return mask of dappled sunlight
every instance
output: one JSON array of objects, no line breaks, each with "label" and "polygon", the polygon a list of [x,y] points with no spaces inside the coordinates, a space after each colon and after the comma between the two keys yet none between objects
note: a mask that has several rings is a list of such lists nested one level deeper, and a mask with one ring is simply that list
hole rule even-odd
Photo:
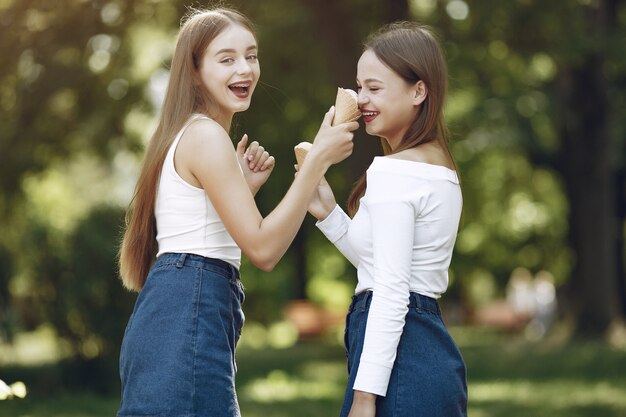
[{"label": "dappled sunlight", "polygon": [[[343,381],[347,379],[347,371],[344,363],[335,361],[333,362],[316,360],[318,361],[310,361],[301,367],[301,374],[304,379],[309,380],[325,380],[332,383],[334,381]],[[338,346],[338,350],[342,348]]]},{"label": "dappled sunlight", "polygon": [[350,303],[356,285],[355,281],[345,279],[349,269],[353,268],[351,264],[333,247],[328,246],[326,247],[321,247],[310,255],[312,259],[310,263],[313,267],[307,283],[307,292],[311,300],[331,310],[344,313],[347,309]]},{"label": "dappled sunlight", "polygon": [[14,365],[35,366],[51,363],[55,363],[64,358],[70,353],[68,347],[61,341],[53,328],[47,325],[43,325],[31,332],[24,332],[17,335],[12,344],[4,343],[0,343],[0,366]]},{"label": "dappled sunlight", "polygon": [[[473,278],[477,273],[476,259],[481,259],[490,265],[489,272],[496,290],[492,295],[497,294],[504,284],[511,271],[520,266],[531,269],[545,269],[553,274],[558,285],[565,282],[571,270],[572,264],[571,253],[567,246],[562,245],[568,230],[567,215],[569,209],[560,179],[555,173],[544,168],[535,167],[524,153],[513,148],[507,148],[506,139],[491,136],[496,132],[483,133],[474,132],[469,138],[456,144],[461,154],[474,155],[473,163],[469,170],[461,173],[461,178],[472,178],[471,182],[464,182],[465,205],[463,217],[456,244],[457,258],[453,258],[452,268],[461,258],[473,260],[466,265],[472,269],[463,271],[463,286],[473,287]],[[493,139],[494,146],[483,152],[480,147],[487,145]],[[485,280],[481,279],[480,285],[484,285]],[[476,204],[479,199],[482,203]]]},{"label": "dappled sunlight", "polygon": [[482,306],[488,303],[495,297],[497,290],[495,279],[492,273],[486,269],[476,268],[471,271],[467,277],[468,279],[466,286],[467,295],[469,300],[473,306]]},{"label": "dappled sunlight", "polygon": [[106,70],[110,63],[113,55],[117,52],[120,44],[120,41],[118,37],[105,34],[99,34],[92,36],[88,43],[88,47],[91,51],[91,54],[88,59],[88,67],[95,73],[100,73]]},{"label": "dappled sunlight", "polygon": [[279,321],[266,326],[258,322],[246,322],[238,346],[239,348],[262,349],[266,348],[283,349],[291,347],[298,341],[298,330],[293,324],[287,321]]},{"label": "dappled sunlight", "polygon": [[531,91],[519,97],[516,101],[516,108],[519,114],[523,116],[528,118],[532,117],[538,113],[543,113],[547,110],[548,100],[547,96],[543,92],[537,91]]},{"label": "dappled sunlight", "polygon": [[20,80],[25,84],[32,84],[38,79],[45,69],[43,65],[39,63],[35,60],[33,50],[27,49],[21,53],[17,66],[17,74]]},{"label": "dappled sunlight", "polygon": [[479,223],[473,222],[464,226],[463,231],[458,235],[455,247],[456,250],[462,253],[471,254],[477,250],[488,236],[485,227]]},{"label": "dappled sunlight", "polygon": [[130,77],[132,81],[147,80],[158,68],[164,68],[171,58],[175,44],[175,32],[168,32],[151,22],[142,24],[138,24],[131,30],[129,35],[131,44],[132,56],[132,64],[130,68]]},{"label": "dappled sunlight", "polygon": [[311,299],[337,311],[347,311],[347,308],[354,293],[354,284],[343,282],[321,275],[316,275],[308,282],[307,290]]},{"label": "dappled sunlight", "polygon": [[60,235],[65,236],[73,231],[94,206],[126,201],[126,192],[122,189],[118,190],[117,184],[124,181],[123,175],[130,171],[121,167],[121,172],[112,172],[111,168],[89,153],[74,153],[72,160],[50,165],[49,169],[37,175],[28,175],[23,178],[23,187],[29,203],[24,213],[30,220],[46,226]]},{"label": "dappled sunlight", "polygon": [[267,338],[269,346],[279,349],[293,346],[298,341],[298,332],[294,325],[287,321],[280,321],[270,325],[268,331],[268,336]]},{"label": "dappled sunlight", "polygon": [[[145,109],[140,107],[133,107],[124,118],[124,130],[130,135],[134,135],[141,138],[141,142],[145,145],[147,144],[151,136],[151,134],[157,126],[157,121],[156,117]],[[141,159],[141,155],[134,155],[137,161],[135,164],[139,166]],[[128,182],[132,182],[134,184],[135,181],[131,181],[127,179]],[[139,170],[137,167],[137,173]]]},{"label": "dappled sunlight", "polygon": [[261,403],[291,401],[298,399],[331,399],[337,397],[337,393],[341,391],[343,387],[340,380],[330,380],[328,376],[314,379],[315,380],[294,377],[281,370],[273,370],[266,375],[268,376],[253,381],[242,390],[242,396]]},{"label": "dappled sunlight", "polygon": [[26,397],[27,393],[27,389],[25,384],[21,381],[15,382],[9,385],[4,382],[5,381],[0,380],[0,401],[10,399],[17,398],[21,399]]},{"label": "dappled sunlight", "polygon": [[557,70],[556,65],[553,58],[547,54],[542,52],[538,52],[532,56],[529,68],[532,75],[539,81],[548,81],[552,79],[555,75]]},{"label": "dappled sunlight", "polygon": [[447,3],[446,8],[447,13],[452,19],[457,20],[464,20],[467,18],[470,11],[468,4],[462,0],[452,0]]},{"label": "dappled sunlight", "polygon": [[32,219],[49,226],[58,233],[65,234],[70,232],[88,210],[88,202],[83,199],[78,199],[76,192],[62,168],[58,167],[38,176],[29,176],[24,179],[24,190],[29,197],[28,216]]},{"label": "dappled sunlight", "polygon": [[428,16],[432,14],[436,10],[437,4],[437,0],[409,0],[409,6],[414,14],[418,16]]},{"label": "dappled sunlight", "polygon": [[505,223],[510,225],[511,232],[523,237],[524,234],[531,231],[536,228],[540,230],[547,225],[549,219],[547,210],[544,205],[533,200],[531,195],[521,192],[511,195],[509,204],[510,208],[509,213],[507,213]]},{"label": "dappled sunlight", "polygon": [[460,121],[476,108],[480,95],[480,91],[477,90],[470,87],[464,87],[449,93],[446,102],[445,111],[446,119],[451,123],[455,123]]},{"label": "dappled sunlight", "polygon": [[[556,378],[546,382],[540,381],[534,381],[500,380],[492,382],[470,384],[468,388],[473,406],[479,407],[484,404],[498,402],[532,408],[539,407],[545,410],[566,410],[578,407],[597,406],[608,406],[622,409],[626,407],[626,397],[623,384],[616,386],[607,382],[587,382],[579,380],[561,379]],[[567,395],[575,391],[576,395]]]}]

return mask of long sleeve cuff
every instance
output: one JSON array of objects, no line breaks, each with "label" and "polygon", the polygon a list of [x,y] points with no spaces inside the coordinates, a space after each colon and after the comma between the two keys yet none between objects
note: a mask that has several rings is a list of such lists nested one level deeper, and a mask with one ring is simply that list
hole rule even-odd
[{"label": "long sleeve cuff", "polygon": [[372,393],[384,397],[386,394],[392,369],[381,364],[361,361],[359,365],[355,382],[352,389]]},{"label": "long sleeve cuff", "polygon": [[350,222],[349,216],[341,209],[339,205],[336,205],[329,215],[323,220],[316,222],[316,225],[322,232],[330,242],[335,243],[344,235],[347,233]]}]

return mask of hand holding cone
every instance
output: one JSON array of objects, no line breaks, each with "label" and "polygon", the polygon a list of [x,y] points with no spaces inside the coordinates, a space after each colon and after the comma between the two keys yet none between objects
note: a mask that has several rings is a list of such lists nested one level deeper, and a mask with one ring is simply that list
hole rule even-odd
[{"label": "hand holding cone", "polygon": [[[335,105],[335,113],[332,126],[347,122],[356,121],[361,115],[358,105],[358,96],[356,92],[350,89],[344,89],[339,86],[337,93]],[[294,147],[294,151],[298,165],[302,166],[305,158],[312,145],[310,142],[302,142]]]}]

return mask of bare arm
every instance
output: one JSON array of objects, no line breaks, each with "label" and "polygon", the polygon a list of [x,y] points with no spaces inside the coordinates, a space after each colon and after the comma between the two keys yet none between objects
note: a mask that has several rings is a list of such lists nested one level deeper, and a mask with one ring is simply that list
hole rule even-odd
[{"label": "bare arm", "polygon": [[264,270],[271,270],[285,253],[299,229],[307,211],[308,204],[320,180],[331,165],[344,159],[352,152],[352,131],[358,127],[358,123],[354,122],[333,127],[329,126],[333,116],[333,111],[327,113],[304,166],[283,199],[271,213],[264,218],[259,212],[249,188],[241,172],[238,160],[231,141],[226,133],[217,123],[207,120],[199,121],[191,125],[184,134],[179,145],[177,163],[183,164],[202,186],[214,206],[226,228],[240,248],[256,266]]},{"label": "bare arm", "polygon": [[348,417],[375,417],[376,411],[376,396],[377,395],[361,391],[355,390],[353,392],[353,402]]}]

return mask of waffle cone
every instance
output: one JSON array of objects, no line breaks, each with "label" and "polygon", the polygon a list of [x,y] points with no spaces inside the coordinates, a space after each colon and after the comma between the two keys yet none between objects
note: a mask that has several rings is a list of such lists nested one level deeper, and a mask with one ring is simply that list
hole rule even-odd
[{"label": "waffle cone", "polygon": [[343,123],[357,120],[361,115],[358,105],[358,95],[352,90],[348,89],[338,88],[335,106],[335,113],[332,125],[334,126]]},{"label": "waffle cone", "polygon": [[312,146],[312,144],[308,142],[302,142],[300,143],[294,147],[294,151],[298,165],[301,167],[308,152]]}]

